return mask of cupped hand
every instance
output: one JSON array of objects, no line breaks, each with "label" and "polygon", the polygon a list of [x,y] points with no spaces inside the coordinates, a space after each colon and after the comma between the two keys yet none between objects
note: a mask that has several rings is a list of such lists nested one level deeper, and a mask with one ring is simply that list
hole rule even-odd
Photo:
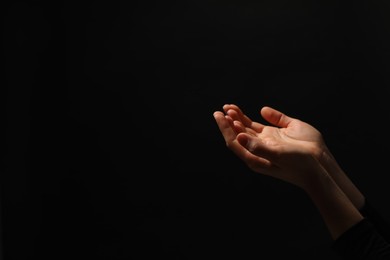
[{"label": "cupped hand", "polygon": [[279,111],[270,107],[263,107],[260,111],[261,116],[271,125],[267,125],[253,121],[245,115],[239,107],[233,104],[223,106],[223,112],[217,110],[214,114],[214,117],[229,149],[230,149],[254,171],[275,177],[303,187],[318,173],[325,174],[324,170],[317,158],[325,146],[321,133],[314,127],[300,120],[290,117]]},{"label": "cupped hand", "polygon": [[246,116],[238,106],[233,104],[223,106],[223,109],[228,117],[233,121],[235,133],[247,133],[255,136],[265,131],[277,131],[286,138],[290,138],[295,140],[307,142],[319,147],[325,145],[322,135],[318,130],[311,125],[298,119],[288,116],[281,112],[273,108],[265,106],[260,110],[260,114],[270,125],[266,125],[253,121],[247,116]]}]

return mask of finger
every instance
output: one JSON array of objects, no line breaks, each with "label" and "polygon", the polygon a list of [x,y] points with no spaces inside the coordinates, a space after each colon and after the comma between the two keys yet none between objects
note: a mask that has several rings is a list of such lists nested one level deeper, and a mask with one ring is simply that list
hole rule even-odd
[{"label": "finger", "polygon": [[256,172],[265,174],[269,175],[271,171],[272,173],[273,164],[268,160],[255,154],[254,154],[245,147],[240,144],[237,139],[227,147],[238,157],[251,169]]},{"label": "finger", "polygon": [[261,132],[264,127],[264,125],[260,123],[252,121],[247,115],[245,115],[239,107],[233,104],[228,104],[230,105],[225,105],[223,108],[226,114],[227,114],[234,120],[242,122],[243,125],[245,125],[245,127],[250,128],[256,131],[257,132]]},{"label": "finger", "polygon": [[243,123],[237,115],[236,111],[234,111],[230,109],[228,112],[229,115],[224,116],[229,119],[230,122],[231,120],[231,124],[234,129],[236,133],[236,134],[241,133],[247,133],[252,135],[255,136],[259,133],[260,133],[263,127],[260,129],[261,128],[256,128],[248,127],[245,125]]},{"label": "finger", "polygon": [[240,133],[245,133],[250,134],[254,136],[255,136],[259,133],[254,130],[250,128],[244,126],[241,121],[233,121],[234,129],[238,135]]},{"label": "finger", "polygon": [[273,108],[266,106],[262,108],[260,112],[262,116],[265,120],[273,125],[280,127],[286,127],[295,119],[286,115],[283,113]]},{"label": "finger", "polygon": [[260,138],[251,136],[252,135],[244,134],[238,134],[236,138],[238,142],[239,143],[244,147],[251,153],[257,156],[269,161],[273,163],[277,160],[277,152],[263,142]]},{"label": "finger", "polygon": [[270,162],[263,158],[257,156],[248,151],[245,147],[240,144],[236,139],[237,135],[233,129],[232,129],[228,119],[222,112],[216,111],[213,115],[222,134],[226,143],[227,147],[234,153],[252,169],[258,172],[262,172],[266,168],[270,167]]},{"label": "finger", "polygon": [[226,114],[227,114],[233,118],[235,120],[241,121],[244,125],[248,127],[249,126],[252,124],[252,120],[242,112],[242,110],[236,105],[232,104],[228,104],[228,105],[223,106],[223,108]]},{"label": "finger", "polygon": [[227,147],[235,153],[240,159],[244,160],[248,151],[239,143],[238,142],[236,138],[237,134],[232,126],[228,116],[226,116],[221,112],[218,111],[213,114],[220,131],[222,134],[225,141]]},{"label": "finger", "polygon": [[246,127],[241,123],[243,122],[237,121],[233,121],[233,126],[236,133],[236,134],[241,133],[245,133],[246,131]]},{"label": "finger", "polygon": [[[228,122],[230,126],[234,131],[236,135],[239,133],[247,133],[256,136],[257,132],[249,128],[247,128],[241,123],[243,122],[233,120],[229,115],[224,115],[225,118]],[[221,113],[223,116],[222,112]]]},{"label": "finger", "polygon": [[223,136],[227,144],[235,140],[236,136],[237,135],[232,126],[232,122],[228,122],[232,120],[230,120],[227,118],[225,116],[222,112],[218,111],[217,111],[213,113],[214,118],[217,124],[219,129]]},{"label": "finger", "polygon": [[276,171],[278,167],[272,163],[273,162],[262,156],[263,152],[259,151],[259,148],[250,143],[251,136],[245,134],[241,134],[237,136],[238,143],[245,149],[237,153],[236,153],[246,164],[253,171],[267,175],[272,175]]}]

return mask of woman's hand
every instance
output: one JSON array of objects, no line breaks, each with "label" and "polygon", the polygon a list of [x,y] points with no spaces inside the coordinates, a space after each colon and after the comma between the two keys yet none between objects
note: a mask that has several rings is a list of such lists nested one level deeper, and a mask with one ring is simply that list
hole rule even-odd
[{"label": "woman's hand", "polygon": [[224,105],[223,111],[216,111],[213,115],[224,138],[227,146],[232,151],[252,170],[293,184],[303,189],[309,196],[321,214],[331,234],[332,238],[336,239],[347,230],[364,218],[358,210],[360,205],[364,202],[364,197],[338,166],[334,159],[327,150],[320,132],[310,125],[297,119],[288,116],[270,107],[263,107],[260,112],[261,116],[271,125],[266,125],[253,121],[248,117],[235,105]]},{"label": "woman's hand", "polygon": [[314,178],[316,178],[315,174],[327,174],[325,170],[317,158],[325,145],[320,132],[310,125],[297,119],[288,116],[270,107],[263,107],[260,112],[262,117],[272,125],[266,125],[253,121],[243,113],[239,107],[235,105],[224,105],[224,113],[219,111],[213,113],[216,121],[229,149],[230,149],[254,171],[275,177],[284,180],[303,188]]},{"label": "woman's hand", "polygon": [[[309,124],[295,118],[288,116],[281,112],[270,107],[263,107],[260,111],[261,117],[271,125],[266,125],[252,120],[242,112],[238,106],[233,104],[223,105],[223,112],[219,111],[214,113],[214,117],[225,140],[227,147],[231,150],[249,166],[252,170],[283,179],[290,182],[297,182],[298,180],[289,179],[293,174],[288,178],[286,174],[276,173],[276,169],[271,172],[276,166],[282,167],[282,159],[286,171],[299,170],[298,166],[288,165],[293,161],[300,160],[302,163],[307,160],[314,164],[320,163],[323,169],[316,169],[319,171],[325,170],[333,179],[353,203],[356,208],[361,209],[365,202],[365,198],[359,190],[341,168],[329,150],[324,141],[322,134],[315,128]],[[280,167],[279,171],[284,169]],[[298,185],[302,184],[294,183]]]}]

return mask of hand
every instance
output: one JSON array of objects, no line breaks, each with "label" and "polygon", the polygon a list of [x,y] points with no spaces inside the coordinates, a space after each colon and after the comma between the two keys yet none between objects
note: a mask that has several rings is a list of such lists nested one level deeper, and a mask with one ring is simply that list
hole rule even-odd
[{"label": "hand", "polygon": [[325,170],[317,159],[326,147],[320,132],[310,125],[302,121],[288,116],[270,107],[263,107],[260,112],[261,116],[270,124],[270,126],[255,122],[245,115],[237,105],[225,105],[223,109],[225,113],[218,111],[214,113],[214,117],[225,140],[227,146],[253,170],[268,175],[285,180],[298,186],[303,187],[314,177],[314,174],[327,174]]},{"label": "hand", "polygon": [[331,234],[332,238],[336,239],[348,229],[363,219],[363,217],[358,210],[364,203],[364,196],[341,169],[327,148],[320,132],[310,125],[295,118],[290,117],[270,107],[263,107],[260,111],[261,116],[271,125],[266,125],[253,121],[242,112],[237,105],[225,105],[223,108],[224,112],[218,111],[214,112],[214,117],[229,149],[245,162],[250,169],[294,184],[306,191],[321,214]]},{"label": "hand", "polygon": [[222,134],[229,139],[234,139],[237,134],[244,133],[256,137],[260,134],[270,131],[277,132],[283,137],[293,140],[302,141],[302,144],[313,152],[313,154],[319,157],[324,150],[328,150],[326,146],[321,133],[314,127],[298,119],[290,117],[275,109],[268,107],[263,107],[260,111],[261,116],[273,126],[269,126],[256,122],[252,121],[249,117],[245,115],[239,107],[233,104],[222,106],[226,115],[221,112],[217,111],[217,116],[223,115],[230,125],[231,126],[227,128],[231,128],[235,131],[228,134],[234,134],[231,136],[225,136],[228,132]]}]

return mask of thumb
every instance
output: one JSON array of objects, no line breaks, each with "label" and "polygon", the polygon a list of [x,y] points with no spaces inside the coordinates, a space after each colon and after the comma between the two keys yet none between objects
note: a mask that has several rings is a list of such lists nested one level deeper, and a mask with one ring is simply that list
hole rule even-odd
[{"label": "thumb", "polygon": [[267,121],[273,125],[280,127],[287,127],[291,122],[294,118],[288,116],[280,111],[270,107],[265,106],[267,107],[263,107],[260,112],[263,118]]}]

